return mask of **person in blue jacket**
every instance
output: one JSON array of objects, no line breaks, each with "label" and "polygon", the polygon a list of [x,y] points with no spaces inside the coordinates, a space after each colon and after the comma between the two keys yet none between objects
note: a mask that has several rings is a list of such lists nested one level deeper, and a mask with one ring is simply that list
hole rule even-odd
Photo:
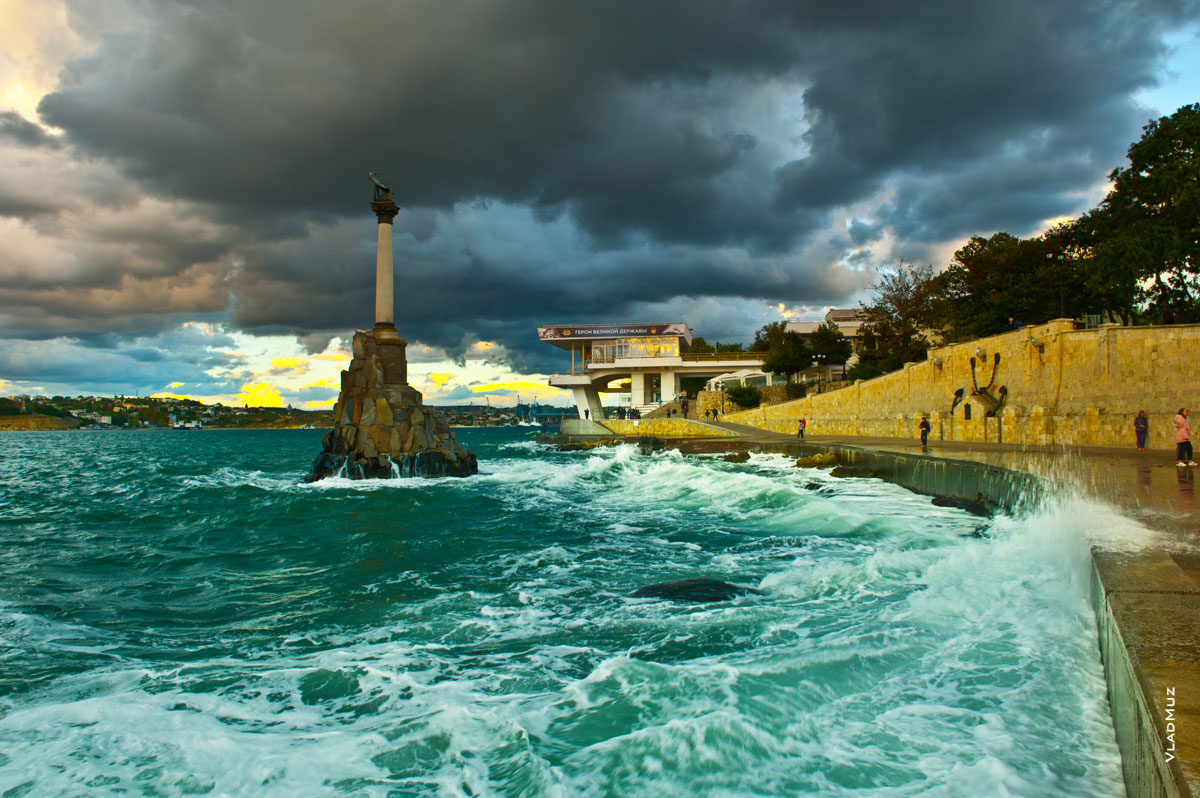
[{"label": "person in blue jacket", "polygon": [[1144,410],[1138,413],[1133,422],[1135,431],[1137,447],[1138,450],[1144,450],[1148,431],[1148,420]]}]

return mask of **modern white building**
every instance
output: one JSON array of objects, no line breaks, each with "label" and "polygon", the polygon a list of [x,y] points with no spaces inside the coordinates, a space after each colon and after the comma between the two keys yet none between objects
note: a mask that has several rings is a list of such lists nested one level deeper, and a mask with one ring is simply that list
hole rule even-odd
[{"label": "modern white building", "polygon": [[762,370],[762,353],[683,354],[682,350],[692,342],[691,331],[684,322],[636,324],[560,325],[539,326],[539,339],[571,353],[571,371],[550,375],[550,386],[571,390],[577,406],[579,417],[584,419],[585,409],[592,418],[603,418],[603,406],[599,393],[629,393],[628,406],[644,412],[674,398],[681,391],[679,379],[684,376],[712,377],[743,369]]}]

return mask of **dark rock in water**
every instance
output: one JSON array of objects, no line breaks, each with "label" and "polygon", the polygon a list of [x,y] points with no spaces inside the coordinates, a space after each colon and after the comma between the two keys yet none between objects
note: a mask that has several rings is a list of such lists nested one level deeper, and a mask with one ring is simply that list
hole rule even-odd
[{"label": "dark rock in water", "polygon": [[749,452],[743,451],[726,454],[723,459],[724,461],[732,463],[745,463],[749,461],[750,457]]},{"label": "dark rock in water", "polygon": [[871,470],[846,466],[836,466],[829,471],[830,476],[842,478],[872,478],[877,475]]},{"label": "dark rock in water", "polygon": [[804,485],[806,490],[815,491],[819,491],[823,487],[822,483],[814,482],[809,482]]},{"label": "dark rock in water", "polygon": [[638,446],[642,455],[648,455],[658,451],[667,449],[665,442],[658,437],[648,436],[638,437]]},{"label": "dark rock in water", "polygon": [[837,460],[836,454],[832,452],[823,452],[799,458],[795,461],[795,466],[802,468],[819,468],[836,464]]},{"label": "dark rock in water", "polygon": [[972,514],[983,517],[989,517],[993,515],[995,508],[986,501],[981,494],[977,493],[975,500],[967,500],[944,496],[934,496],[931,501],[932,505],[943,507],[952,507],[964,510]]},{"label": "dark rock in water", "polygon": [[668,582],[652,584],[639,588],[630,595],[634,597],[650,597],[692,602],[714,602],[731,600],[736,597],[751,594],[763,595],[762,591],[744,586],[736,585],[712,578],[690,578]]},{"label": "dark rock in water", "polygon": [[594,449],[599,447],[616,446],[621,444],[622,440],[618,438],[604,438],[596,440],[577,442],[569,442],[556,445],[556,450],[562,452],[585,451]]},{"label": "dark rock in water", "polygon": [[982,495],[977,495],[976,499],[965,504],[963,509],[972,514],[983,517],[989,517],[993,514],[994,508],[988,505],[986,501],[982,499]]}]

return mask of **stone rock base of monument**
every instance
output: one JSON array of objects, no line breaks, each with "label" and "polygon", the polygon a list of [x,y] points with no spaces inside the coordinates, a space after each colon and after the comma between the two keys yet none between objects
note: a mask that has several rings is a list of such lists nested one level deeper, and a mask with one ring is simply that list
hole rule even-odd
[{"label": "stone rock base of monument", "polygon": [[323,450],[316,458],[305,482],[312,482],[331,476],[343,476],[354,479],[369,478],[468,476],[478,472],[476,454],[460,447],[443,414],[422,404],[422,395],[407,383],[406,342],[393,330],[356,331],[353,342],[353,358],[348,370],[342,372],[341,392],[334,410],[334,428],[323,437]]}]

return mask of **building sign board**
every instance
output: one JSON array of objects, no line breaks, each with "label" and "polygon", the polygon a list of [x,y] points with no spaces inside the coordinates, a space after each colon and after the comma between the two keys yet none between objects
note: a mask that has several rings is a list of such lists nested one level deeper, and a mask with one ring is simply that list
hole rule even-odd
[{"label": "building sign board", "polygon": [[686,323],[680,322],[657,324],[616,324],[549,326],[538,326],[539,339],[545,341],[565,339],[595,339],[654,336],[671,337],[683,337],[690,340]]}]

